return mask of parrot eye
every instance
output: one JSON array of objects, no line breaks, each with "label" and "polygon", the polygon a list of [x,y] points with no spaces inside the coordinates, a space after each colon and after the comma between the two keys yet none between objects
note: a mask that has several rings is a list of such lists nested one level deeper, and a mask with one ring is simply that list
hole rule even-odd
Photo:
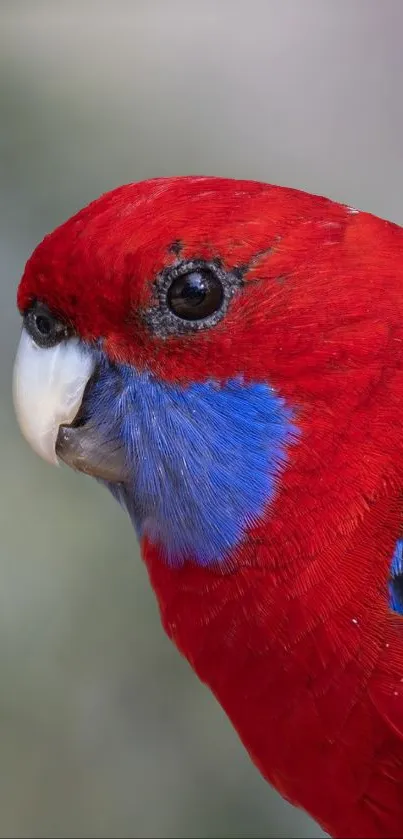
[{"label": "parrot eye", "polygon": [[45,304],[37,302],[25,313],[23,321],[26,330],[38,346],[42,348],[50,348],[67,339],[70,334],[70,330],[64,322],[54,316]]},{"label": "parrot eye", "polygon": [[208,270],[196,269],[183,274],[174,279],[167,293],[167,303],[171,311],[179,317],[188,320],[196,320],[210,316],[221,306],[224,295],[223,285],[218,277]]},{"label": "parrot eye", "polygon": [[162,337],[174,334],[184,334],[215,326],[225,314],[232,297],[242,284],[242,277],[240,271],[226,272],[218,262],[206,262],[202,260],[189,260],[169,266],[156,278],[156,295],[159,306],[148,309],[144,314],[145,319],[154,331]]}]

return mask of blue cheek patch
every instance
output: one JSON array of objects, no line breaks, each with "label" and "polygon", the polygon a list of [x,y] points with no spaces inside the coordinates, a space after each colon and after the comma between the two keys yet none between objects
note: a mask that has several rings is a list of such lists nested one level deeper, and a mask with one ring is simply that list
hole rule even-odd
[{"label": "blue cheek patch", "polygon": [[403,539],[397,540],[391,566],[391,573],[389,585],[389,600],[391,609],[399,614],[403,615]]},{"label": "blue cheek patch", "polygon": [[130,366],[110,364],[102,354],[96,379],[86,397],[85,408],[91,420],[98,428],[101,439],[114,439],[124,447],[130,479],[124,484],[107,484],[113,494],[128,510],[140,538],[145,536],[162,547],[168,561],[177,565],[189,558],[203,566],[225,561],[226,556],[241,542],[246,528],[261,516],[274,495],[277,479],[286,461],[286,446],[297,434],[290,410],[270,386],[263,384],[246,384],[240,379],[230,380],[222,387],[211,381],[182,387],[166,384],[147,373],[139,373]]}]

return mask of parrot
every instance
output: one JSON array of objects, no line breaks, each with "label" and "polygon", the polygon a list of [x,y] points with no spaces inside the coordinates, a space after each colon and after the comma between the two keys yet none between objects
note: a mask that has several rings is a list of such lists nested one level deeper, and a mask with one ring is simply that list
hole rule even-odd
[{"label": "parrot", "polygon": [[68,466],[102,483],[131,518],[165,632],[225,712],[256,768],[284,799],[309,814],[331,837],[403,837],[403,228],[370,213],[302,190],[235,178],[183,175],[153,178],[117,187],[97,198],[47,235],[28,258],[16,296],[22,323],[13,375],[13,398],[20,431],[35,452],[51,464]]}]

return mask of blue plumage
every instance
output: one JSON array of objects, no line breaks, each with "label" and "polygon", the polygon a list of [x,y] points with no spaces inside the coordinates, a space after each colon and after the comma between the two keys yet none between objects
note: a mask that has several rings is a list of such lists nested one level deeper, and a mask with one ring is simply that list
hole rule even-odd
[{"label": "blue plumage", "polygon": [[161,545],[168,561],[179,564],[189,557],[204,566],[216,561],[224,561],[227,554],[241,541],[246,526],[260,516],[274,495],[276,479],[286,457],[285,446],[295,433],[290,410],[272,388],[264,383],[246,384],[240,379],[232,380],[221,386],[211,381],[182,387],[166,384],[147,373],[140,373],[129,366],[112,364],[101,354],[96,378],[86,396],[86,411],[102,440],[116,440],[116,445],[123,445],[130,479],[124,484],[107,484],[115,496],[126,506],[140,538],[144,535]]},{"label": "blue plumage", "polygon": [[403,615],[403,540],[398,538],[396,544],[391,566],[391,577],[389,587],[390,607],[396,612]]}]

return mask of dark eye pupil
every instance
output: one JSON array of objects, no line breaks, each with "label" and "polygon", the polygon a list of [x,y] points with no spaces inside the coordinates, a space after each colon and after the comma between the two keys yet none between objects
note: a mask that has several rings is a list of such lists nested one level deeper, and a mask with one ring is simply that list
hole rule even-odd
[{"label": "dark eye pupil", "polygon": [[182,291],[182,296],[192,305],[198,305],[203,302],[208,292],[208,284],[200,273],[196,272],[192,272],[186,276]]},{"label": "dark eye pupil", "polygon": [[37,302],[32,307],[24,316],[24,324],[25,328],[35,342],[39,347],[46,348],[54,346],[69,336],[69,330],[66,324],[55,316],[44,303]]},{"label": "dark eye pupil", "polygon": [[221,306],[223,299],[223,288],[219,279],[211,272],[207,270],[194,270],[177,277],[173,282],[168,291],[167,300],[169,307],[178,317],[189,320],[197,320],[210,316]]},{"label": "dark eye pupil", "polygon": [[38,330],[43,336],[48,337],[52,330],[52,323],[50,319],[44,315],[37,315],[35,321],[36,319],[36,326]]}]

